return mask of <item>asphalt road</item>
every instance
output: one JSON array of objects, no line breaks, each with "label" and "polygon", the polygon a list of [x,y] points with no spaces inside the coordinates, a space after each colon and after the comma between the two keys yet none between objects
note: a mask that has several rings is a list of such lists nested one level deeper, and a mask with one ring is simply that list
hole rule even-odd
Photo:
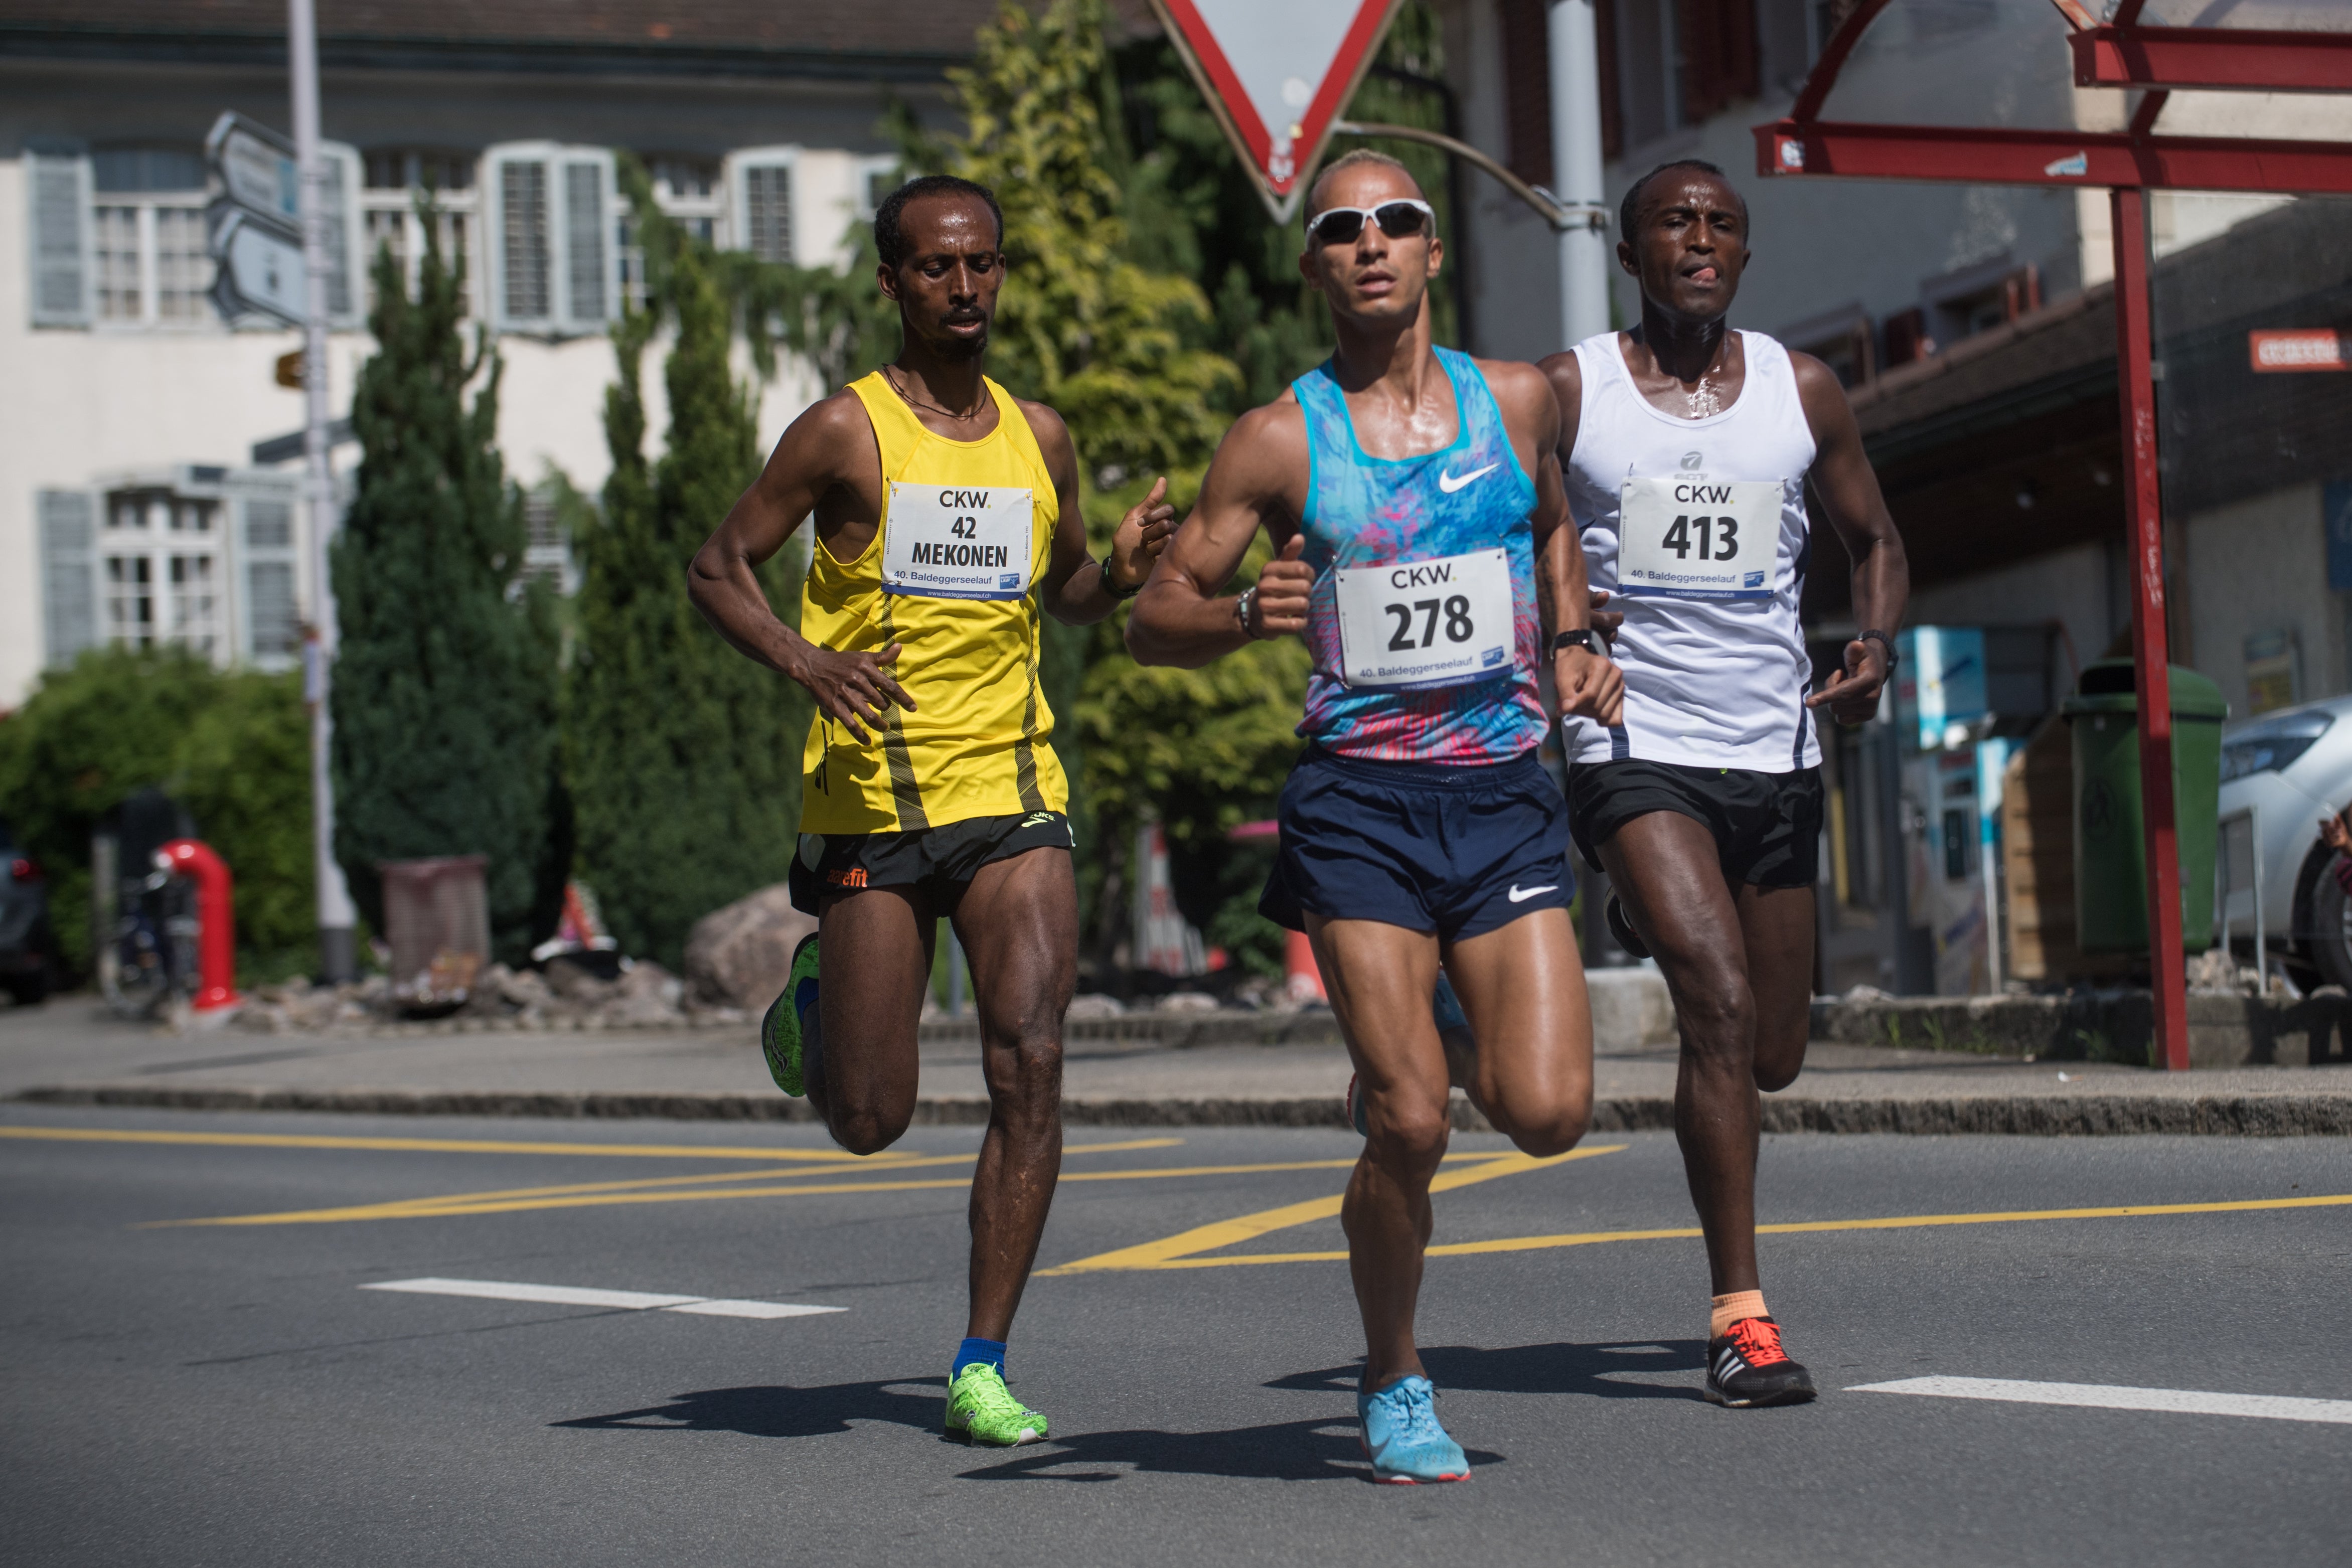
[{"label": "asphalt road", "polygon": [[[0,1110],[0,1237],[9,1279],[0,1320],[0,1496],[14,1563],[2341,1563],[2351,1550],[2352,1405],[2287,1407],[2292,1419],[1851,1390],[1930,1376],[2352,1400],[2345,1343],[2352,1207],[2303,1202],[2352,1193],[2352,1147],[2339,1140],[1782,1137],[1767,1142],[1764,1219],[1788,1225],[2240,1202],[2236,1210],[1792,1230],[1765,1239],[1767,1293],[1825,1396],[1799,1410],[1729,1413],[1702,1403],[1703,1256],[1689,1224],[1672,1139],[1602,1136],[1560,1165],[1529,1170],[1491,1138],[1459,1139],[1438,1221],[1421,1323],[1444,1417],[1475,1461],[1469,1485],[1407,1489],[1366,1485],[1349,1397],[1360,1341],[1332,1207],[1356,1141],[1326,1131],[1075,1132],[1044,1260],[1083,1267],[1034,1280],[1011,1352],[1014,1387],[1053,1417],[1055,1441],[1013,1452],[971,1450],[938,1437],[943,1370],[962,1325],[963,1181],[976,1132],[919,1128],[887,1159],[842,1168],[808,1128],[61,1111]],[[364,1288],[421,1279],[648,1294],[604,1306]]]}]

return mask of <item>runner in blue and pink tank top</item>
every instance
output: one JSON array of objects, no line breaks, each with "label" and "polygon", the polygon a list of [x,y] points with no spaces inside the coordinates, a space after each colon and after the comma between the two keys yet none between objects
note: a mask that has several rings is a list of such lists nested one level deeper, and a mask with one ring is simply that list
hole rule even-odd
[{"label": "runner in blue and pink tank top", "polygon": [[[1307,638],[1315,661],[1298,734],[1334,756],[1475,766],[1514,761],[1541,742],[1547,723],[1536,677],[1542,646],[1532,547],[1536,487],[1520,465],[1485,377],[1466,354],[1433,350],[1452,384],[1460,432],[1452,445],[1429,454],[1392,459],[1365,454],[1329,362],[1292,384],[1310,442],[1303,561],[1315,572]],[[1339,590],[1360,574],[1379,574],[1378,616],[1351,642],[1343,635]],[[1364,684],[1371,670],[1410,666],[1433,651],[1452,656],[1400,684]],[[1507,590],[1491,623],[1478,616],[1481,587]]]},{"label": "runner in blue and pink tank top", "polygon": [[[1622,686],[1589,622],[1586,578],[1556,459],[1559,405],[1533,366],[1475,360],[1433,345],[1427,289],[1444,258],[1431,207],[1395,159],[1359,150],[1327,168],[1309,189],[1303,273],[1330,305],[1338,345],[1329,362],[1235,423],[1129,617],[1126,642],[1140,663],[1196,667],[1259,641],[1303,634],[1313,658],[1300,734],[1308,743],[1280,794],[1277,858],[1259,909],[1308,938],[1357,1074],[1347,1100],[1366,1145],[1341,1210],[1368,1348],[1357,1413],[1374,1480],[1412,1483],[1465,1479],[1468,1461],[1435,1415],[1433,1388],[1413,1345],[1413,1310],[1429,1223],[1428,1189],[1446,1146],[1450,1081],[1526,1153],[1558,1155],[1581,1138],[1591,1108],[1591,1015],[1567,908],[1574,889],[1562,793],[1536,759],[1547,721],[1537,683],[1546,656],[1566,707],[1605,724],[1617,721]],[[1471,1027],[1442,1036],[1432,1008],[1443,963]],[[1277,553],[1238,597],[1221,596],[1263,530]],[[1538,559],[1552,587],[1559,634],[1547,651],[1536,593]]]}]

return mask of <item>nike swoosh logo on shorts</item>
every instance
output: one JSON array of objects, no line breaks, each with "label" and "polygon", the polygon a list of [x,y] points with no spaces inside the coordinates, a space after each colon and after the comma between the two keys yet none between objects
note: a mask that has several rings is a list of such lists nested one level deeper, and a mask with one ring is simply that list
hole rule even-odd
[{"label": "nike swoosh logo on shorts", "polygon": [[1457,478],[1443,468],[1438,482],[1442,492],[1449,494],[1454,493],[1499,467],[1499,463],[1492,463]]},{"label": "nike swoosh logo on shorts", "polygon": [[1508,899],[1515,904],[1544,893],[1557,890],[1558,885],[1549,885],[1522,889],[1515,884],[1508,889]]}]

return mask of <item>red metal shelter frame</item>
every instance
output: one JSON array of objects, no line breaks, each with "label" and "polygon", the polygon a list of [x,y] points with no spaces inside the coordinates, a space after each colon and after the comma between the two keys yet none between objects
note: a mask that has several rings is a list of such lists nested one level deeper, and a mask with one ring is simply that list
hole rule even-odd
[{"label": "red metal shelter frame", "polygon": [[1754,128],[1761,175],[1853,177],[2109,188],[2113,233],[2120,405],[2130,480],[2125,497],[2134,572],[2133,626],[2157,1036],[2166,1068],[2189,1067],[2179,873],[2176,838],[2162,529],[2151,346],[2146,191],[2168,188],[2276,194],[2352,194],[2352,143],[2155,135],[2155,124],[2171,90],[2352,92],[2352,33],[2140,26],[2145,0],[2123,0],[2112,21],[2102,25],[2075,0],[2053,0],[2069,26],[2075,85],[2143,90],[2126,132],[1825,122],[1818,115],[1853,48],[1891,0],[1863,0],[1829,41],[1786,119]]}]

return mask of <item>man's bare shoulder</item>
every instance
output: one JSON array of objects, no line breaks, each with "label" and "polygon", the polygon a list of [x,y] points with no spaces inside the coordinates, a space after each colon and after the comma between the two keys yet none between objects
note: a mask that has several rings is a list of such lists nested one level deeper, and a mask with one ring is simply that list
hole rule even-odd
[{"label": "man's bare shoulder", "polygon": [[1294,470],[1302,472],[1307,458],[1307,437],[1305,411],[1288,390],[1273,402],[1252,408],[1235,420],[1221,441],[1214,463],[1226,478],[1253,489],[1281,488]]},{"label": "man's bare shoulder", "polygon": [[1553,384],[1543,370],[1524,361],[1475,361],[1507,422],[1517,425],[1530,422],[1538,426],[1557,416],[1558,405]]},{"label": "man's bare shoulder", "polygon": [[1050,462],[1059,453],[1068,453],[1075,457],[1075,442],[1066,424],[1057,411],[1044,403],[1016,397],[1013,400],[1023,415],[1040,447]]},{"label": "man's bare shoulder", "polygon": [[1787,351],[1801,403],[1817,439],[1829,429],[1851,426],[1854,420],[1845,387],[1833,370],[1814,355],[1794,350]]},{"label": "man's bare shoulder", "polygon": [[861,399],[853,391],[845,388],[809,405],[788,426],[778,448],[817,458],[848,455],[873,445],[874,434],[871,419]]}]

